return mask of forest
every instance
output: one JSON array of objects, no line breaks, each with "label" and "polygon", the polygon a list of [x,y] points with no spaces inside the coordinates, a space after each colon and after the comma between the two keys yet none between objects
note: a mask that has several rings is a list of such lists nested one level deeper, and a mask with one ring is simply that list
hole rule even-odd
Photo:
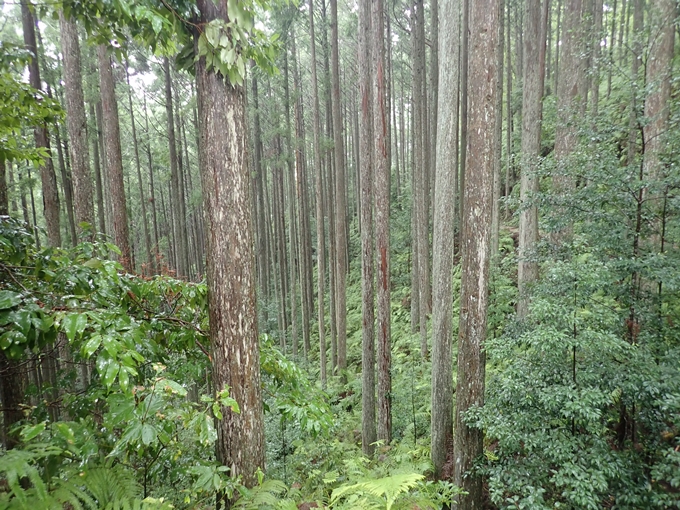
[{"label": "forest", "polygon": [[537,509],[680,509],[680,150],[680,86],[676,40],[679,6],[672,0],[1,0],[0,37],[0,510],[323,509]]}]

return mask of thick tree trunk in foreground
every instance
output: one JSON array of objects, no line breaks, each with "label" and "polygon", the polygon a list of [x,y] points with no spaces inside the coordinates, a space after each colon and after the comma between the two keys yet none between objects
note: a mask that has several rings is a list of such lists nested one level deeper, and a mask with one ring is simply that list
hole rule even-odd
[{"label": "thick tree trunk in foreground", "polygon": [[360,4],[358,35],[359,52],[358,63],[361,112],[359,116],[359,126],[360,166],[359,170],[360,192],[361,263],[362,271],[361,287],[362,291],[362,450],[365,455],[372,456],[375,449],[374,444],[377,438],[376,419],[375,375],[375,307],[374,282],[373,221],[373,148],[371,143],[373,139],[372,127],[371,48],[370,38],[371,32],[371,0],[363,0]]},{"label": "thick tree trunk in foreground", "polygon": [[482,452],[483,432],[465,424],[463,418],[468,409],[484,404],[485,370],[485,355],[483,349],[487,326],[488,293],[494,152],[497,83],[496,74],[498,44],[499,0],[476,0],[470,4],[470,82],[477,85],[470,95],[467,164],[462,235],[462,274],[460,308],[456,403],[453,483],[469,493],[460,497],[458,509],[465,510],[482,509],[482,479],[469,473],[475,460]]},{"label": "thick tree trunk in foreground", "polygon": [[[264,424],[261,391],[258,334],[256,322],[255,277],[251,209],[250,177],[247,166],[246,141],[245,91],[242,86],[232,86],[213,70],[207,70],[204,56],[196,63],[197,95],[199,110],[200,158],[207,236],[206,248],[209,319],[213,358],[212,363],[215,388],[220,391],[228,387],[230,395],[240,406],[240,414],[225,408],[218,424],[217,450],[219,461],[230,468],[230,476],[242,476],[245,484],[251,486],[256,483],[256,469],[264,469]],[[200,0],[198,4],[202,23],[227,18],[227,1],[221,0],[217,6],[210,0]]]},{"label": "thick tree trunk in foreground", "polygon": [[391,440],[392,427],[391,396],[392,391],[391,378],[391,291],[390,264],[390,191],[389,138],[388,127],[389,115],[385,66],[385,30],[383,0],[372,0],[372,43],[373,115],[373,130],[374,150],[373,171],[375,190],[375,222],[377,265],[377,348],[378,374],[378,419],[377,430],[378,438],[388,444]]},{"label": "thick tree trunk in foreground", "polygon": [[433,272],[432,359],[432,377],[431,454],[435,476],[438,480],[444,476],[443,468],[447,458],[453,454],[453,420],[452,325],[453,302],[452,279],[454,243],[455,187],[458,158],[457,135],[459,71],[458,47],[460,35],[460,0],[442,0],[440,17],[441,33],[439,41],[441,59],[439,65],[439,82],[446,93],[438,96],[438,113],[437,144],[434,195]]},{"label": "thick tree trunk in foreground", "polygon": [[[58,248],[61,244],[59,201],[57,182],[50,150],[49,134],[46,125],[35,126],[34,133],[36,147],[44,149],[47,155],[40,169],[41,177],[44,213],[49,245]],[[35,19],[33,15],[33,7],[28,0],[21,0],[23,34],[25,47],[33,55],[29,67],[29,81],[31,86],[38,90],[42,90],[42,85],[40,75],[35,29]]]},{"label": "thick tree trunk in foreground", "polygon": [[126,270],[131,271],[131,254],[129,238],[123,172],[118,111],[112,67],[110,58],[104,45],[99,45],[97,49],[100,75],[100,88],[102,103],[102,112],[103,134],[106,164],[109,181],[109,189],[113,210],[113,224],[114,242],[121,251],[120,262]]},{"label": "thick tree trunk in foreground", "polygon": [[91,225],[91,237],[95,230],[92,179],[89,163],[89,149],[87,137],[87,121],[85,113],[84,98],[82,83],[81,58],[77,27],[75,20],[67,18],[61,10],[60,17],[61,40],[64,66],[63,80],[67,114],[66,118],[69,137],[69,150],[73,187],[75,218],[78,231],[82,231],[80,224],[84,222]]}]

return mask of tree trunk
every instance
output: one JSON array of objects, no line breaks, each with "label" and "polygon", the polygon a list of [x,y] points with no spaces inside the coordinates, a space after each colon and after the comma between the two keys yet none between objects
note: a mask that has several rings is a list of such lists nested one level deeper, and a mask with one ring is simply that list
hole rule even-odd
[{"label": "tree trunk", "polygon": [[[63,75],[67,114],[66,118],[69,136],[70,150],[71,172],[73,187],[75,218],[78,230],[88,232],[88,238],[93,239],[95,225],[92,186],[92,178],[90,170],[89,148],[87,138],[87,121],[85,113],[84,98],[82,83],[81,58],[77,27],[75,20],[67,18],[60,10],[60,24],[64,71]],[[82,229],[81,223],[86,223],[90,225],[89,229]]]},{"label": "tree trunk", "polygon": [[148,113],[146,103],[146,95],[144,95],[144,107],[146,142],[146,149],[149,172],[149,183],[150,201],[152,209],[152,218],[154,234],[154,247],[153,251],[154,261],[153,267],[159,272],[161,263],[160,258],[159,237],[159,233],[157,213],[157,208],[155,200],[155,193],[154,178],[153,163],[151,151],[151,143],[148,119]]},{"label": "tree trunk", "polygon": [[24,394],[26,383],[26,379],[25,364],[18,360],[10,359],[7,357],[4,351],[0,350],[0,395],[2,403],[3,416],[2,431],[2,445],[7,450],[11,449],[19,443],[19,437],[11,432],[12,428],[24,418],[23,410],[21,404],[24,404]]},{"label": "tree trunk", "polygon": [[385,30],[383,0],[372,0],[372,64],[373,95],[372,99],[373,109],[373,136],[368,139],[374,141],[373,173],[375,192],[375,234],[377,258],[377,348],[378,374],[378,417],[377,436],[386,444],[390,443],[392,434],[391,336],[391,287],[390,264],[390,177],[389,150],[390,138],[388,133],[389,111],[389,99],[386,93],[387,82],[385,70]]},{"label": "tree trunk", "polygon": [[132,99],[132,91],[130,84],[127,61],[126,64],[126,80],[128,88],[128,98],[130,113],[135,161],[136,170],[139,183],[139,190],[142,215],[141,221],[143,229],[145,248],[148,270],[154,272],[154,262],[151,250],[151,242],[146,209],[146,200],[144,190],[144,185],[142,177],[139,153],[139,147],[135,122],[134,111]]},{"label": "tree trunk", "polygon": [[8,187],[7,182],[7,176],[6,161],[4,156],[0,156],[0,216],[9,215]]},{"label": "tree trunk", "polygon": [[114,240],[121,252],[119,261],[128,272],[132,270],[132,263],[128,229],[120,138],[118,110],[111,61],[105,45],[99,45],[97,49],[100,75],[100,88],[102,103],[103,134],[109,181],[109,190],[113,207],[113,224]]},{"label": "tree trunk", "polygon": [[[245,94],[242,86],[231,85],[220,75],[206,67],[205,56],[196,62],[197,93],[200,141],[199,147],[205,214],[208,234],[206,247],[209,320],[213,358],[212,363],[214,384],[217,391],[227,389],[239,405],[240,413],[222,408],[223,415],[218,424],[217,452],[219,461],[230,468],[230,477],[242,476],[245,485],[251,487],[257,482],[256,471],[264,468],[264,423],[261,390],[255,291],[254,256],[252,239],[250,179],[246,155],[246,137]],[[202,24],[216,19],[227,20],[227,1],[223,0],[217,5],[210,0],[198,0]]]},{"label": "tree trunk", "polygon": [[454,469],[453,483],[467,491],[467,495],[461,496],[457,508],[463,510],[482,509],[482,478],[469,472],[474,462],[482,453],[483,432],[466,424],[463,417],[471,407],[484,405],[485,357],[483,348],[487,326],[488,290],[494,149],[494,130],[488,128],[495,125],[497,91],[496,74],[498,43],[499,0],[477,0],[470,3],[470,78],[476,89],[470,94],[469,115],[467,177],[464,191],[465,213],[462,231],[462,251],[463,255],[459,326],[458,363],[455,424]]},{"label": "tree trunk", "polygon": [[171,82],[169,61],[166,56],[163,61],[163,66],[165,81],[165,99],[167,122],[171,179],[170,179],[172,194],[173,211],[175,211],[174,232],[175,248],[177,255],[176,265],[177,275],[181,277],[188,277],[188,269],[186,266],[186,237],[182,231],[186,232],[186,223],[181,216],[180,201],[183,201],[183,197],[180,191],[180,179],[179,174],[177,144],[173,111],[173,103]]},{"label": "tree trunk", "polygon": [[331,8],[331,70],[332,92],[332,105],[335,169],[336,180],[335,185],[335,200],[336,266],[336,295],[335,300],[337,328],[337,357],[338,369],[341,374],[347,367],[347,358],[346,341],[347,337],[346,318],[347,314],[346,303],[347,249],[347,235],[346,212],[347,207],[345,161],[340,98],[338,32],[337,0],[330,0]]},{"label": "tree trunk", "polygon": [[461,0],[442,0],[440,15],[441,33],[439,41],[441,59],[439,69],[439,82],[446,93],[438,96],[438,134],[434,194],[433,271],[432,358],[432,374],[431,455],[436,479],[448,478],[452,474],[444,472],[445,462],[453,456],[453,388],[452,349],[453,327],[452,323],[453,305],[452,275],[454,247],[454,221],[456,205],[455,175],[458,167],[458,134],[456,129],[459,110],[458,99],[459,75],[459,64],[458,49],[460,37],[460,18]]},{"label": "tree trunk", "polygon": [[527,206],[527,203],[539,189],[539,182],[537,172],[539,163],[542,110],[542,97],[544,70],[540,65],[541,46],[545,44],[541,37],[541,21],[542,3],[548,0],[526,0],[524,14],[523,39],[524,64],[523,73],[522,130],[522,162],[520,186],[520,202],[518,287],[519,295],[517,314],[519,318],[525,318],[529,312],[529,294],[531,285],[538,279],[538,264],[532,254],[538,239],[538,211],[536,206]]},{"label": "tree trunk", "polygon": [[326,387],[326,348],[324,312],[325,260],[324,215],[322,170],[320,137],[321,133],[320,112],[317,75],[316,46],[314,26],[314,0],[309,0],[309,15],[311,50],[311,83],[313,95],[313,132],[315,180],[316,219],[317,253],[317,307],[320,359],[320,372],[322,387]]},{"label": "tree trunk", "polygon": [[[36,147],[45,150],[46,158],[40,167],[44,213],[49,245],[55,247],[61,246],[60,218],[60,209],[57,182],[51,155],[48,129],[46,125],[35,126],[34,133]],[[42,90],[42,86],[38,61],[38,55],[35,30],[36,22],[33,14],[34,8],[28,0],[21,0],[23,35],[25,47],[33,55],[29,65],[29,81],[31,86],[37,90]]]},{"label": "tree trunk", "polygon": [[92,142],[93,146],[93,159],[94,165],[95,187],[97,206],[98,230],[100,234],[106,234],[106,211],[105,207],[102,180],[102,173],[100,151],[102,133],[100,128],[101,122],[101,103],[97,103],[96,110],[94,103],[90,102],[89,107],[90,117],[94,123],[93,136]]},{"label": "tree trunk", "polygon": [[[585,80],[582,62],[583,36],[583,0],[565,0],[564,9],[563,31],[564,35],[560,51],[560,80],[557,87],[558,117],[555,132],[555,157],[557,164],[557,172],[553,178],[553,188],[559,194],[568,195],[576,183],[564,171],[571,153],[575,150],[578,140],[576,121],[582,112],[585,96]],[[553,240],[558,243],[570,235],[571,228],[567,226],[559,231],[554,233]]]},{"label": "tree trunk", "polygon": [[651,89],[645,100],[644,115],[647,120],[643,128],[644,144],[644,171],[646,177],[656,180],[664,177],[661,169],[660,154],[664,147],[664,140],[668,126],[669,114],[669,105],[671,94],[671,83],[672,61],[674,53],[674,45],[676,9],[676,2],[672,0],[654,0],[651,5],[652,9],[650,24],[652,28],[652,38],[650,42],[650,52],[646,70],[647,76],[647,86]]},{"label": "tree trunk", "polygon": [[373,221],[373,194],[374,175],[373,168],[373,106],[372,97],[375,91],[372,87],[372,74],[371,49],[371,23],[371,0],[361,0],[360,5],[358,35],[358,63],[360,98],[359,132],[360,204],[361,263],[362,271],[361,287],[362,293],[362,452],[369,457],[374,454],[377,436],[376,423],[375,361],[375,303],[374,280]]}]

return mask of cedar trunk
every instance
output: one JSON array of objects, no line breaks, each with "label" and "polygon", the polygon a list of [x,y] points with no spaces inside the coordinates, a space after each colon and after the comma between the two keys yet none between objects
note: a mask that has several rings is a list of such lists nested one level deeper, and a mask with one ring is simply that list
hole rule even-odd
[{"label": "cedar trunk", "polygon": [[[203,56],[196,64],[197,94],[199,114],[200,160],[207,234],[206,245],[209,318],[212,349],[213,379],[217,392],[229,388],[230,396],[236,400],[241,411],[237,414],[226,408],[218,424],[217,452],[219,461],[230,468],[230,476],[242,476],[247,487],[256,484],[256,469],[264,469],[264,423],[261,391],[258,334],[256,320],[255,279],[251,209],[250,177],[247,165],[246,142],[245,92],[242,86],[231,85],[213,70],[208,70]],[[223,0],[217,5],[211,0],[200,0],[198,4],[202,23],[227,17],[227,1]]]},{"label": "cedar trunk", "polygon": [[499,0],[477,0],[470,3],[470,82],[477,84],[469,97],[469,118],[468,141],[462,234],[462,273],[459,326],[458,365],[457,375],[453,483],[469,493],[460,497],[458,509],[482,509],[482,479],[470,472],[474,462],[482,453],[483,432],[464,423],[464,415],[471,407],[484,405],[485,357],[483,349],[487,326],[487,320],[493,173],[497,83]]}]

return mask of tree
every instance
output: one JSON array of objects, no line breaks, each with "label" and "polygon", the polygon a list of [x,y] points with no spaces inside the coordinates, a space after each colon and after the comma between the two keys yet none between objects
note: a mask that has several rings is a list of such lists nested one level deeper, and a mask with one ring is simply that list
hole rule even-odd
[{"label": "tree", "polygon": [[482,483],[480,477],[470,473],[474,461],[482,452],[483,431],[469,425],[463,418],[470,408],[483,405],[485,382],[485,358],[483,346],[486,337],[489,275],[494,147],[497,85],[496,78],[498,42],[499,0],[479,0],[470,3],[470,45],[469,66],[470,82],[477,84],[469,95],[469,111],[468,142],[464,203],[464,215],[462,219],[462,272],[457,373],[453,483],[464,489],[468,494],[460,497],[459,509],[482,509]]},{"label": "tree", "polygon": [[127,271],[132,271],[132,263],[128,229],[127,211],[123,173],[118,110],[111,59],[105,46],[101,43],[97,48],[100,79],[100,89],[102,105],[102,113],[103,135],[110,195],[113,208],[113,224],[114,240],[121,252],[120,261]]},{"label": "tree", "polygon": [[322,385],[326,386],[326,350],[324,308],[325,266],[324,210],[323,199],[323,175],[321,161],[321,148],[320,139],[321,131],[316,58],[316,45],[314,27],[314,0],[310,0],[309,7],[309,19],[311,46],[311,72],[313,95],[313,110],[314,122],[313,129],[314,151],[315,180],[316,216],[317,251],[317,306],[319,341],[320,357],[320,373]]},{"label": "tree", "polygon": [[342,373],[347,367],[347,352],[346,348],[347,332],[346,318],[347,314],[346,303],[347,249],[347,236],[346,213],[347,205],[346,188],[345,161],[341,107],[338,38],[338,27],[337,0],[331,0],[331,54],[332,108],[335,164],[336,179],[335,184],[335,195],[336,199],[335,210],[336,256],[336,297],[337,349],[338,353],[337,357],[338,369]]},{"label": "tree", "polygon": [[373,121],[372,125],[374,145],[373,160],[373,175],[375,191],[375,222],[377,265],[377,329],[378,387],[378,425],[377,430],[378,438],[389,445],[392,437],[392,417],[391,402],[392,398],[391,369],[391,285],[390,262],[390,177],[388,124],[389,120],[389,100],[386,91],[385,48],[385,30],[383,0],[373,0],[372,5],[372,25],[371,29],[372,39]]},{"label": "tree", "polygon": [[[256,481],[256,471],[264,468],[264,423],[260,379],[258,334],[256,318],[255,281],[250,183],[246,153],[245,89],[236,80],[230,81],[214,67],[209,68],[203,54],[196,63],[197,94],[199,115],[200,159],[206,226],[209,232],[206,248],[209,316],[214,384],[218,392],[227,389],[240,408],[239,414],[224,407],[218,425],[217,454],[221,463],[229,467],[231,476],[242,476],[245,484],[251,487]],[[218,27],[227,20],[227,1],[199,0],[198,5],[202,24],[213,24]],[[202,37],[196,34],[200,46]]]},{"label": "tree", "polygon": [[61,41],[64,66],[64,91],[66,100],[67,122],[69,137],[69,151],[73,184],[75,219],[79,229],[82,222],[90,224],[90,232],[94,233],[94,214],[92,180],[89,164],[89,149],[87,137],[87,121],[85,113],[84,97],[82,85],[81,58],[76,20],[66,17],[62,9],[60,16]]},{"label": "tree", "polygon": [[455,199],[455,189],[458,158],[457,144],[459,67],[458,50],[460,35],[460,0],[444,0],[441,4],[440,24],[441,34],[439,41],[441,59],[439,65],[439,82],[446,93],[438,95],[438,128],[434,194],[433,270],[432,371],[431,455],[436,479],[444,476],[443,469],[445,462],[453,453],[453,401],[452,344],[453,330],[452,319],[453,307],[452,272],[453,268]]},{"label": "tree", "polygon": [[376,419],[375,364],[375,306],[374,283],[373,214],[374,154],[371,145],[373,138],[372,78],[371,53],[371,1],[363,0],[360,4],[358,35],[359,54],[358,63],[361,113],[359,119],[360,202],[361,252],[362,324],[362,449],[365,455],[370,456],[374,454],[374,444],[377,438]]},{"label": "tree", "polygon": [[170,164],[171,178],[172,201],[174,205],[173,210],[175,211],[174,232],[174,238],[176,243],[177,257],[177,275],[185,277],[189,276],[188,267],[187,243],[186,230],[186,218],[181,214],[182,208],[181,204],[184,200],[182,192],[181,194],[179,161],[180,155],[177,150],[177,140],[175,128],[173,103],[169,60],[166,56],[163,61],[163,68],[165,80],[165,93]]},{"label": "tree", "polygon": [[[59,209],[59,200],[56,177],[50,151],[50,141],[49,134],[46,124],[36,124],[34,128],[35,146],[45,152],[45,157],[40,165],[43,199],[43,204],[49,244],[55,247],[61,246],[61,239]],[[24,42],[27,50],[31,53],[31,59],[28,66],[30,85],[38,91],[42,91],[36,39],[36,24],[33,12],[34,8],[28,0],[21,0],[21,7]]]},{"label": "tree", "polygon": [[525,318],[529,311],[529,286],[538,279],[538,264],[532,253],[538,238],[538,211],[536,206],[526,204],[539,189],[537,170],[540,154],[540,144],[542,109],[543,81],[545,73],[540,61],[540,56],[545,43],[542,39],[541,22],[541,0],[526,0],[525,5],[523,35],[524,51],[522,119],[522,165],[520,189],[520,198],[521,204],[519,229],[518,278],[519,298],[517,308],[518,317]]}]

